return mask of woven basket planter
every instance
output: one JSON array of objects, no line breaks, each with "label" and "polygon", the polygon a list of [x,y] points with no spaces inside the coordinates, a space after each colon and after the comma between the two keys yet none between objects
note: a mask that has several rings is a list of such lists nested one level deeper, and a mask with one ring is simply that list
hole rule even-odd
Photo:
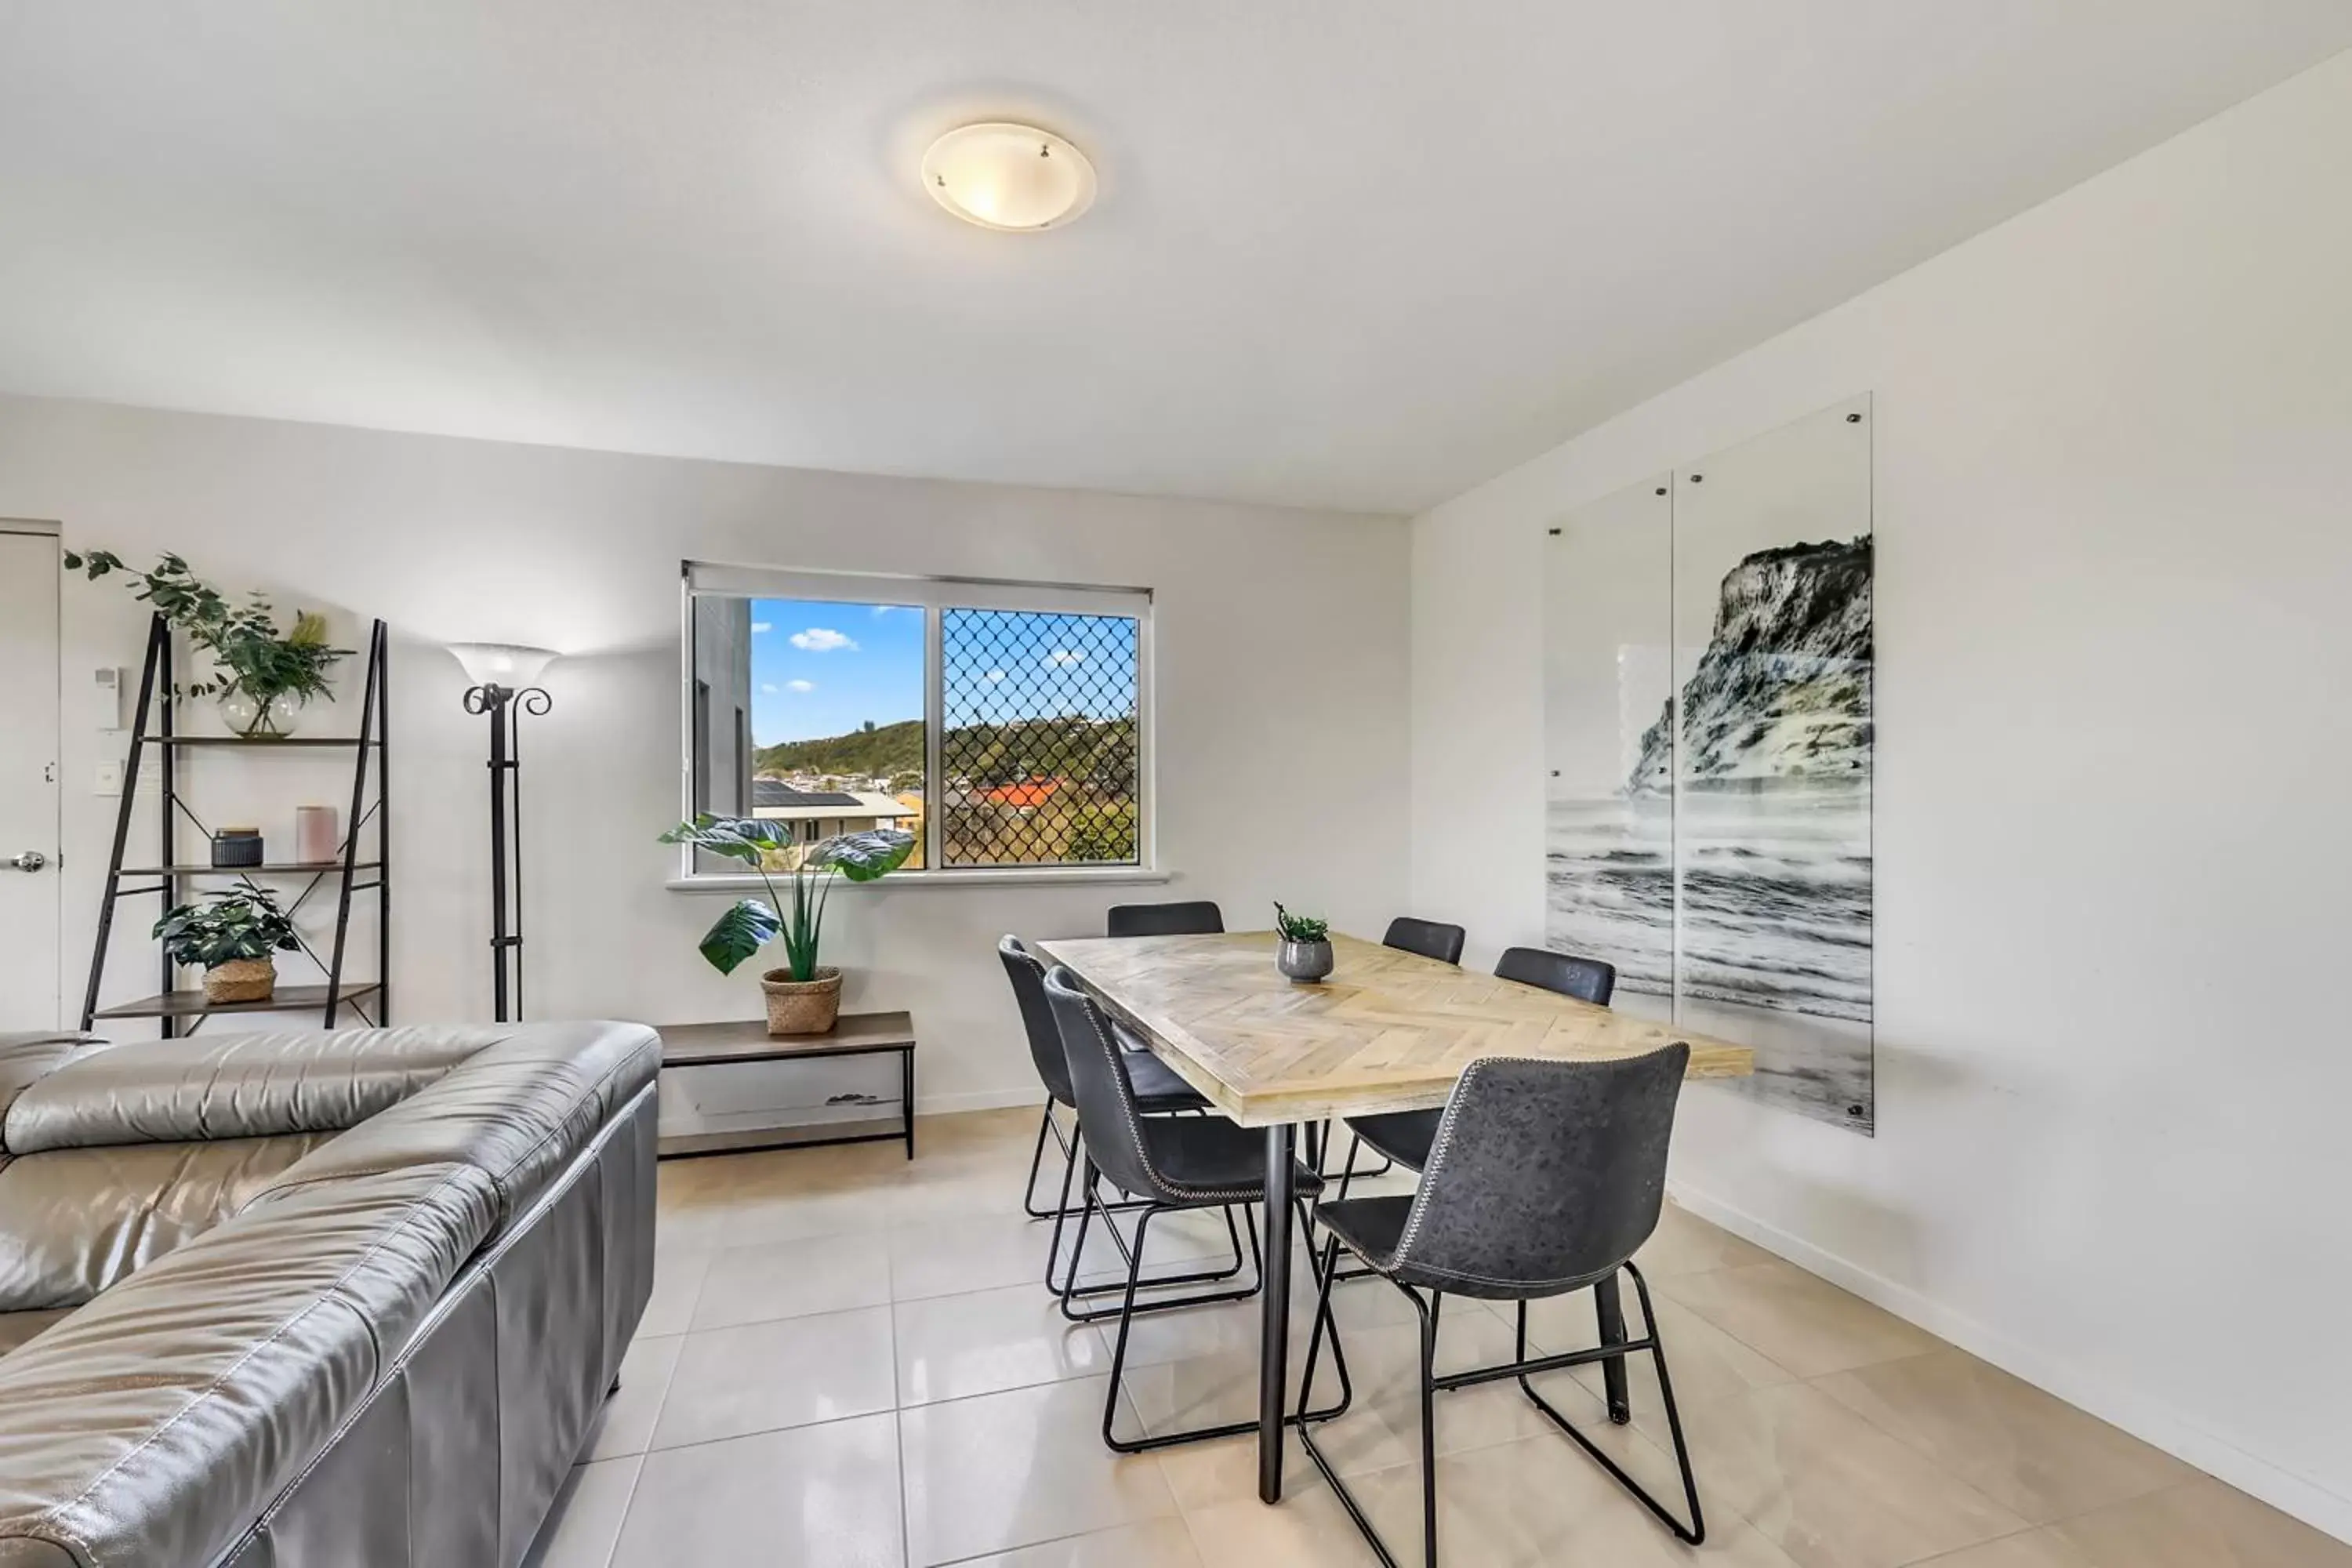
[{"label": "woven basket planter", "polygon": [[819,965],[814,979],[805,982],[794,981],[787,969],[768,970],[761,979],[766,1001],[769,1035],[775,1037],[824,1034],[832,1029],[838,1016],[842,973],[837,966]]},{"label": "woven basket planter", "polygon": [[215,1005],[267,1001],[273,995],[276,974],[272,959],[232,959],[205,971],[203,988],[207,1001]]}]

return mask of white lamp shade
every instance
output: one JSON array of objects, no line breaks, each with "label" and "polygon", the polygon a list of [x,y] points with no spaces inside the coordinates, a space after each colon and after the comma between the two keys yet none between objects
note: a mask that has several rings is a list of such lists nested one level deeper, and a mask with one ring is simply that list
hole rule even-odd
[{"label": "white lamp shade", "polygon": [[924,185],[943,207],[963,219],[987,228],[1014,232],[1036,231],[1067,223],[1087,210],[1096,195],[1096,174],[1090,163],[1076,146],[1054,133],[1023,124],[991,122],[965,126],[943,135],[926,153],[922,169]]},{"label": "white lamp shade", "polygon": [[559,656],[552,650],[521,645],[486,643],[449,644],[451,653],[457,658],[474,685],[496,685],[510,689],[521,689],[534,685],[549,663]]}]

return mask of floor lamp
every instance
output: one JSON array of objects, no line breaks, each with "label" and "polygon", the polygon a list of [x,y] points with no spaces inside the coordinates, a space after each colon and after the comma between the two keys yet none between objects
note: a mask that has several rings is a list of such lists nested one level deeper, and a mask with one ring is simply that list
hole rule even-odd
[{"label": "floor lamp", "polygon": [[552,704],[549,693],[535,683],[556,654],[550,650],[518,645],[472,643],[450,645],[473,685],[463,694],[465,710],[488,719],[494,1017],[502,1023],[520,1016],[522,1009],[521,859],[520,839],[520,719],[524,715],[544,715]]}]

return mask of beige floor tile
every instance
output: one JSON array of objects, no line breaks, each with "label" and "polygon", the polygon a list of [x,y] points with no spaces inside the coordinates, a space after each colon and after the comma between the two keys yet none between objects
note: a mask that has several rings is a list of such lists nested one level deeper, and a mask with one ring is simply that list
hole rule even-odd
[{"label": "beige floor tile", "polygon": [[2352,1546],[2342,1543],[2219,1481],[2201,1477],[2187,1484],[2104,1509],[2052,1527],[2095,1568],[2352,1568]]},{"label": "beige floor tile", "polygon": [[598,1414],[585,1458],[592,1461],[643,1453],[647,1447],[684,1341],[682,1336],[648,1337],[641,1333],[625,1352],[619,1373],[619,1386]]},{"label": "beige floor tile", "polygon": [[886,1189],[869,1186],[840,1187],[783,1184],[775,1189],[740,1192],[723,1204],[707,1206],[667,1218],[667,1233],[681,1244],[716,1248],[735,1248],[824,1237],[878,1232],[886,1226],[888,1207]]},{"label": "beige floor tile", "polygon": [[642,1462],[633,1455],[575,1467],[551,1506],[550,1515],[523,1562],[523,1568],[608,1568]]},{"label": "beige floor tile", "polygon": [[812,1238],[719,1252],[712,1257],[693,1313],[692,1327],[698,1331],[886,1304],[890,1299],[889,1250],[885,1237],[877,1234]]},{"label": "beige floor tile", "polygon": [[680,1568],[687,1564],[761,1564],[763,1568],[899,1568],[905,1558],[896,1415],[886,1414],[652,1453],[646,1458],[610,1568]]},{"label": "beige floor tile", "polygon": [[968,1560],[955,1568],[1202,1568],[1202,1561],[1195,1549],[1188,1528],[1181,1518],[1167,1518],[1063,1539],[1007,1552]]},{"label": "beige floor tile", "polygon": [[2172,1458],[2001,1371],[1958,1351],[1947,1349],[1823,1377],[1814,1385],[2029,1521],[2050,1522],[2189,1480],[2197,1473]]},{"label": "beige floor tile", "polygon": [[1177,1505],[1153,1458],[1113,1455],[1102,1445],[1098,1427],[1108,1379],[1091,1378],[927,1405],[901,1412],[907,1522],[913,1559],[918,1565],[941,1563],[1173,1514]]},{"label": "beige floor tile", "polygon": [[[1580,1450],[1555,1434],[1440,1459],[1438,1468],[1439,1542],[1442,1558],[1487,1568],[1535,1568],[1561,1563],[1609,1564],[1609,1568],[1657,1568],[1699,1558],[1729,1568],[1793,1568],[1792,1559],[1738,1517],[1720,1510],[1707,1520],[1706,1542],[1696,1550],[1686,1547]],[[1391,1515],[1374,1519],[1402,1559],[1417,1558],[1421,1530],[1417,1503],[1394,1521],[1395,1500],[1391,1494],[1382,1500]]]},{"label": "beige floor tile", "polygon": [[875,1307],[698,1332],[687,1337],[653,1434],[651,1447],[661,1449],[889,1411],[895,1403],[890,1308]]},{"label": "beige floor tile", "polygon": [[[1403,1327],[1341,1331],[1354,1388],[1349,1413],[1315,1427],[1318,1447],[1342,1475],[1360,1475],[1416,1460],[1420,1451],[1419,1330]],[[1258,1367],[1255,1350],[1230,1350],[1136,1368],[1125,1379],[1129,1400],[1146,1431],[1160,1434],[1254,1419],[1257,1409]],[[1440,1454],[1461,1452],[1553,1430],[1512,1383],[1498,1384],[1438,1394],[1435,1401],[1436,1443]],[[1162,1465],[1188,1510],[1255,1493],[1255,1440],[1246,1437],[1169,1451]],[[1511,1331],[1490,1315],[1462,1303],[1442,1314],[1438,1365],[1441,1373],[1502,1362],[1512,1350]],[[1570,1380],[1549,1379],[1544,1390],[1571,1419],[1588,1423],[1603,1419],[1601,1406]],[[1336,1400],[1339,1391],[1328,1342],[1318,1363],[1314,1391],[1318,1407]],[[1293,1452],[1285,1471],[1312,1485],[1320,1481],[1301,1453]],[[1304,1369],[1302,1353],[1294,1351],[1286,1404],[1295,1409]]]},{"label": "beige floor tile", "polygon": [[[1163,1473],[1180,1506],[1189,1513],[1237,1500],[1255,1499],[1257,1481],[1257,1447],[1254,1434],[1176,1446],[1159,1452],[1158,1457]],[[1286,1495],[1323,1485],[1319,1474],[1295,1437],[1286,1443],[1284,1481]],[[1338,1462],[1345,1450],[1334,1452],[1341,1438],[1334,1437],[1323,1445]]]},{"label": "beige floor tile", "polygon": [[713,1254],[708,1250],[656,1243],[652,1289],[636,1331],[641,1338],[682,1334],[692,1326],[693,1315]]},{"label": "beige floor tile", "polygon": [[[1654,1289],[1653,1299],[1678,1404],[1684,1409],[1756,1388],[1796,1381],[1789,1371]],[[1530,1352],[1561,1353],[1597,1347],[1600,1334],[1590,1291],[1530,1303],[1529,1320]],[[1628,1390],[1636,1425],[1656,1440],[1666,1441],[1667,1426],[1654,1360],[1646,1352],[1627,1356]],[[1629,1337],[1643,1337],[1647,1325],[1629,1280],[1622,1294]],[[1601,1365],[1577,1367],[1570,1375],[1596,1397],[1602,1397],[1607,1375]]]},{"label": "beige floor tile", "polygon": [[1663,1207],[1657,1229],[1634,1257],[1637,1263],[1653,1281],[1677,1275],[1780,1261],[1772,1254],[1703,1219],[1670,1202]]},{"label": "beige floor tile", "polygon": [[1799,1377],[1811,1377],[1930,1351],[1942,1344],[1935,1337],[1814,1276],[1778,1260],[1765,1264],[1707,1271],[1653,1281],[1652,1290],[1684,1306]]},{"label": "beige floor tile", "polygon": [[[1186,1512],[1186,1519],[1203,1563],[1228,1568],[1376,1568],[1376,1561],[1337,1498],[1326,1486],[1307,1489],[1287,1489],[1279,1505],[1263,1505],[1253,1493]],[[1413,1523],[1419,1508],[1410,1471],[1391,1469],[1349,1483],[1379,1527],[1397,1540],[1395,1521],[1402,1521],[1405,1533],[1398,1560],[1409,1567],[1420,1561]],[[1450,1562],[1470,1568],[1471,1559],[1456,1557]]]},{"label": "beige floor tile", "polygon": [[1042,1291],[1050,1226],[1032,1224],[1017,1213],[1000,1212],[994,1215],[893,1228],[887,1237],[893,1300],[903,1300],[966,1293],[1034,1282]]},{"label": "beige floor tile", "polygon": [[898,1403],[910,1406],[1107,1373],[1110,1355],[1096,1328],[1066,1322],[1054,1298],[1034,1283],[986,1291],[898,1302],[895,1308]]},{"label": "beige floor tile", "polygon": [[[1759,1389],[1685,1412],[1703,1505],[1711,1512],[1742,1517],[1805,1568],[1891,1568],[2024,1530],[2026,1522],[1809,1385],[1789,1384]],[[1674,1484],[1672,1462],[1663,1449],[1640,1439],[1645,1450],[1627,1467],[1663,1497]]]},{"label": "beige floor tile", "polygon": [[2006,1537],[1925,1561],[1917,1568],[2094,1568],[2093,1564],[2053,1529],[2042,1528]]}]

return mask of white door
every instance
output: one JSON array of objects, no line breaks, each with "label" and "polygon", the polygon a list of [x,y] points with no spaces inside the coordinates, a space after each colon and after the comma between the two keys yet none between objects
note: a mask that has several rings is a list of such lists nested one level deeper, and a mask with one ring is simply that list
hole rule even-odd
[{"label": "white door", "polygon": [[48,1028],[59,1026],[59,921],[61,914],[59,741],[59,545],[55,532],[0,520],[0,1031]]}]

